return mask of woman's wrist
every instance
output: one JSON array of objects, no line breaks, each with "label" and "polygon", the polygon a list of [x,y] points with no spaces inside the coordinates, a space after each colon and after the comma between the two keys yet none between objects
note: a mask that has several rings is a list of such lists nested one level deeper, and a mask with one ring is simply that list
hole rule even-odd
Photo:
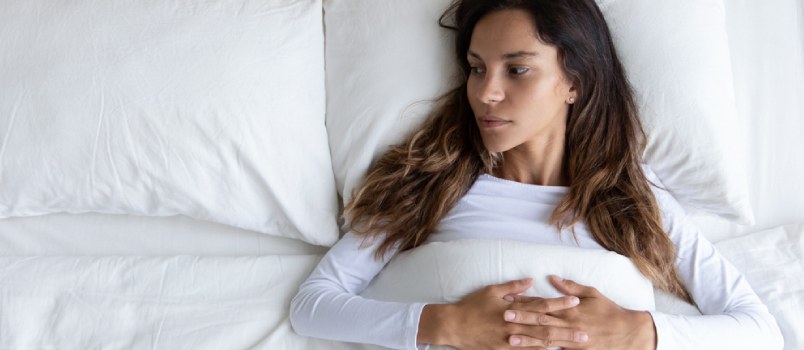
[{"label": "woman's wrist", "polygon": [[418,328],[417,343],[440,345],[454,345],[453,339],[450,338],[453,333],[454,325],[455,305],[451,304],[426,304],[422,310]]},{"label": "woman's wrist", "polygon": [[657,348],[657,338],[656,331],[652,316],[648,311],[633,311],[632,314],[635,320],[637,327],[634,329],[638,332],[636,336],[636,343],[639,349],[654,350]]}]

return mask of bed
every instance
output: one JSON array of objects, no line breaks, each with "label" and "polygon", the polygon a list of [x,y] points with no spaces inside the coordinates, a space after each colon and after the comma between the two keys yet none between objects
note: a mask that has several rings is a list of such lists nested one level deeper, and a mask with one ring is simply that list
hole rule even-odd
[{"label": "bed", "polygon": [[[0,349],[249,349],[353,349],[357,346],[295,335],[288,319],[290,299],[324,253],[342,234],[339,214],[373,159],[419,122],[437,95],[449,86],[447,35],[435,22],[449,1],[338,0],[200,1],[90,1],[0,0],[0,211]],[[804,125],[804,5],[801,1],[691,0],[672,2],[632,0],[597,0],[607,18],[637,94],[651,138],[645,158],[703,232],[743,273],[776,318],[785,339],[785,349],[804,349]],[[656,307],[681,312],[697,311],[670,297],[656,295]]]}]

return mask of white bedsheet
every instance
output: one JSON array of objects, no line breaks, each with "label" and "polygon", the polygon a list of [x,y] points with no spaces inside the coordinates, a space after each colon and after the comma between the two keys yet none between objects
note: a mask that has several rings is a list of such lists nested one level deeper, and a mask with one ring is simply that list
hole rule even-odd
[{"label": "white bedsheet", "polygon": [[720,242],[716,245],[721,253],[742,271],[748,281],[775,317],[785,339],[785,349],[794,350],[804,349],[804,222],[796,224],[785,225]]},{"label": "white bedsheet", "polygon": [[[294,334],[287,318],[290,300],[320,258],[320,254],[225,257],[62,256],[0,257],[0,349],[45,348],[87,349],[91,348],[208,349],[354,349],[355,345],[306,338]],[[803,326],[804,304],[804,289],[798,279],[803,272],[804,224],[784,226],[717,243],[718,248],[742,270],[763,300],[772,303],[770,310],[777,318],[786,337],[787,349],[799,349],[804,343],[797,331]],[[657,301],[657,309],[670,312],[691,313],[687,306],[661,297]]]},{"label": "white bedsheet", "polygon": [[295,345],[308,341],[292,333],[287,319],[288,305],[298,286],[319,260],[319,255],[243,257],[78,257],[0,257],[0,273],[3,281],[0,290],[0,349],[47,348],[72,349],[244,349],[250,348],[279,349],[303,349]]},{"label": "white bedsheet", "polygon": [[299,240],[267,235],[233,227],[194,219],[182,216],[164,217],[152,217],[100,214],[54,214],[45,216],[13,218],[0,220],[0,256],[51,255],[143,255],[151,256],[196,255],[231,256],[306,254],[319,254],[325,252],[326,248],[308,244]]}]

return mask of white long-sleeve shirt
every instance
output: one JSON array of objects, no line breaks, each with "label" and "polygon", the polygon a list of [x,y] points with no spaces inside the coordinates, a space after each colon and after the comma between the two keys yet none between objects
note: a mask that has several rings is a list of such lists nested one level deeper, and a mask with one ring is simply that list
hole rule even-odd
[{"label": "white long-sleeve shirt", "polygon": [[[676,263],[681,278],[704,316],[685,316],[651,312],[657,332],[658,349],[783,349],[783,340],[775,320],[738,270],[722,257],[687,218],[684,211],[668,192],[654,187],[654,193],[662,211],[664,227],[679,251]],[[382,261],[374,259],[374,250],[381,240],[376,240],[370,247],[360,249],[362,238],[348,232],[322,259],[311,275],[301,286],[291,305],[291,320],[294,330],[301,335],[342,341],[380,345],[394,349],[417,349],[416,339],[419,319],[425,303],[401,303],[370,300],[358,295],[383,268],[394,254],[387,254]],[[582,248],[603,249],[593,238],[583,222],[575,226],[576,241],[559,234],[555,226],[549,223],[549,218],[558,203],[567,191],[567,187],[529,185],[482,174],[470,190],[442,220],[426,242],[447,241],[474,238],[518,240],[541,244],[576,245]],[[649,169],[645,168],[648,177],[655,185],[660,183]]]}]

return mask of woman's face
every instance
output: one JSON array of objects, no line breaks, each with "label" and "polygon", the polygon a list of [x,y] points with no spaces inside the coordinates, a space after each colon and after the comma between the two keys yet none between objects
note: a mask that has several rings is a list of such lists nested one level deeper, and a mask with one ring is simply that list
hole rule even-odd
[{"label": "woman's face", "polygon": [[474,29],[467,55],[469,64],[472,68],[467,83],[467,94],[486,148],[493,152],[503,152],[523,146],[537,151],[557,142],[563,143],[570,96],[575,99],[575,90],[567,80],[558,60],[557,49],[544,43],[538,38],[532,17],[524,10],[502,10],[487,15],[479,20]]}]

